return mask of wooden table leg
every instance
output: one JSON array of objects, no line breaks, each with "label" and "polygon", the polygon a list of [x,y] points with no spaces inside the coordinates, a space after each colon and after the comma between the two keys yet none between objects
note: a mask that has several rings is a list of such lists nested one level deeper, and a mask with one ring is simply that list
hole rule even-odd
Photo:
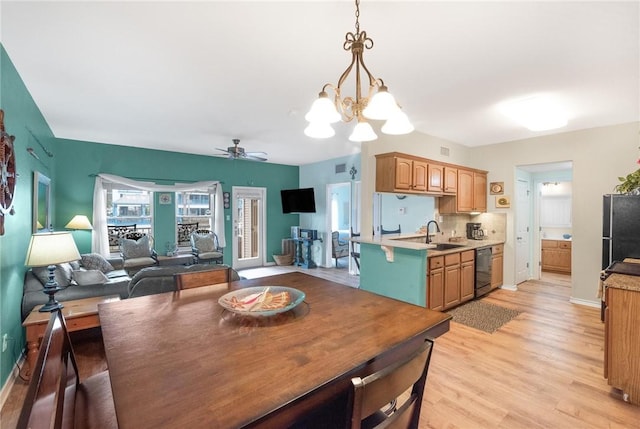
[{"label": "wooden table leg", "polygon": [[28,368],[25,374],[22,374],[28,379],[30,379],[32,372],[33,368],[35,367],[38,354],[39,350],[39,346],[40,342],[37,337],[35,341],[31,340],[27,341],[27,354],[26,358],[28,366]]}]

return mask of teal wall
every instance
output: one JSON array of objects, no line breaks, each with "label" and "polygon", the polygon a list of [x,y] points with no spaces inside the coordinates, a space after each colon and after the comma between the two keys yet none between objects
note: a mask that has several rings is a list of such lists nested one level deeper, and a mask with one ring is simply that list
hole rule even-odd
[{"label": "teal wall", "polygon": [[378,244],[361,243],[360,248],[361,257],[360,262],[361,267],[360,276],[360,288],[375,293],[425,307],[426,303],[426,288],[427,256],[426,249],[420,250],[414,250],[394,247],[393,262],[387,261],[386,255]]},{"label": "teal wall", "polygon": [[[272,254],[281,254],[281,238],[290,236],[290,226],[298,224],[297,215],[282,215],[280,190],[298,187],[298,167],[206,156],[61,139],[56,139],[56,167],[58,172],[55,177],[56,218],[60,221],[54,224],[54,229],[60,229],[76,214],[86,214],[91,218],[95,174],[108,173],[133,178],[152,179],[158,183],[164,184],[211,180],[222,180],[223,191],[231,192],[233,186],[267,187],[267,254],[270,261]],[[157,252],[163,253],[166,241],[175,241],[174,209],[172,205],[154,205],[155,213],[159,218],[154,230]],[[232,232],[231,220],[226,220],[228,214],[231,219],[231,209],[225,209],[225,234],[228,242],[223,261],[230,264],[232,259],[230,239]],[[82,253],[90,250],[89,243],[79,243],[79,249]]]},{"label": "teal wall", "polygon": [[[19,175],[15,199],[16,215],[5,217],[5,235],[0,236],[0,336],[6,333],[11,339],[8,350],[0,355],[0,385],[4,386],[25,344],[24,332],[21,325],[20,308],[25,268],[24,263],[32,226],[33,171],[40,171],[52,180],[53,224],[54,230],[61,230],[75,214],[85,214],[92,220],[92,208],[95,173],[108,173],[134,178],[155,178],[161,184],[207,180],[222,180],[224,191],[231,192],[232,186],[251,186],[267,188],[267,255],[281,254],[281,238],[290,236],[290,226],[299,224],[298,215],[282,215],[280,190],[299,187],[299,167],[247,161],[231,161],[225,158],[211,157],[54,138],[53,134],[4,49],[0,44],[0,106],[5,112],[5,124],[7,132],[15,136],[16,160]],[[155,204],[156,213],[159,217],[156,227],[162,230],[156,238],[161,252],[168,237],[175,237],[172,206],[162,206]],[[80,253],[90,252],[91,247],[91,233],[87,231],[73,231]],[[225,231],[228,243],[232,232],[231,221],[225,220]],[[231,246],[227,245],[224,262],[231,263]],[[41,159],[37,160],[25,151],[30,146]],[[54,155],[49,158],[38,142]],[[227,209],[224,215],[231,217],[231,210]]]},{"label": "teal wall", "polygon": [[[18,174],[14,202],[15,214],[5,216],[5,233],[0,238],[0,338],[6,333],[9,338],[8,349],[0,354],[0,387],[4,385],[22,350],[25,340],[21,322],[20,309],[23,285],[23,279],[26,268],[24,264],[32,226],[33,171],[38,171],[50,177],[55,177],[55,166],[53,160],[44,153],[33,135],[46,147],[51,146],[53,135],[42,115],[14,67],[2,45],[0,45],[0,107],[5,113],[5,128],[8,133],[15,136],[15,155]],[[39,157],[40,161],[29,155],[26,149],[32,147]],[[55,193],[55,182],[52,189]]]}]

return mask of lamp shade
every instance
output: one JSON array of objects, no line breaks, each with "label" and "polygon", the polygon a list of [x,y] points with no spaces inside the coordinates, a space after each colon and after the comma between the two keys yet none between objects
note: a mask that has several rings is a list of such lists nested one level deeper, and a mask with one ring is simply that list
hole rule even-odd
[{"label": "lamp shade", "polygon": [[80,255],[73,238],[71,232],[50,232],[52,233],[33,234],[30,241],[25,262],[25,265],[31,267],[39,267],[52,265],[74,261],[81,259]]},{"label": "lamp shade", "polygon": [[352,133],[349,137],[349,140],[355,142],[362,142],[371,141],[377,139],[377,136],[369,123],[363,120],[359,120]]},{"label": "lamp shade", "polygon": [[399,108],[395,99],[387,90],[386,86],[382,86],[373,96],[366,107],[363,111],[363,115],[369,119],[380,120],[386,120],[392,117],[399,109]]},{"label": "lamp shade", "polygon": [[327,93],[324,91],[319,94],[319,98],[315,100],[305,118],[309,122],[317,122],[334,123],[339,121],[341,117],[334,104],[329,98]]},{"label": "lamp shade", "polygon": [[83,215],[75,215],[71,220],[64,228],[70,229],[79,230],[93,230],[92,226],[87,216]]},{"label": "lamp shade", "polygon": [[335,135],[335,131],[329,123],[321,122],[310,122],[308,126],[305,128],[304,133],[309,137],[316,138],[320,139],[333,137]]},{"label": "lamp shade", "polygon": [[391,135],[399,135],[411,133],[414,129],[413,125],[410,122],[406,114],[400,110],[399,110],[389,118],[382,127],[381,130],[383,133]]}]

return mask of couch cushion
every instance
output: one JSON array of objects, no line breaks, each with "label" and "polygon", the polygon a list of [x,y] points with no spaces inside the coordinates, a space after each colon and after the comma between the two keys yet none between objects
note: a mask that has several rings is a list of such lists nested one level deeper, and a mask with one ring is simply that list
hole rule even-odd
[{"label": "couch cushion", "polygon": [[198,250],[200,252],[211,252],[215,250],[215,246],[214,235],[212,234],[200,235],[202,234],[193,234],[194,241],[194,245]]},{"label": "couch cushion", "polygon": [[[152,255],[149,243],[149,238],[146,234],[138,240],[127,239],[123,239],[122,244],[122,252],[124,256],[127,260],[132,259],[149,257]],[[126,267],[126,260],[125,265]]]},{"label": "couch cushion", "polygon": [[73,270],[73,277],[77,284],[81,286],[95,284],[104,284],[109,280],[103,272],[99,270]]},{"label": "couch cushion", "polygon": [[82,266],[88,270],[99,270],[104,273],[107,273],[114,270],[114,267],[101,255],[97,253],[81,254]]},{"label": "couch cushion", "polygon": [[[65,287],[71,285],[73,280],[72,275],[73,271],[69,263],[63,263],[55,266],[55,270],[54,275],[56,281],[60,287]],[[48,267],[33,267],[32,271],[40,281],[43,285],[47,283],[49,279],[49,272]]]}]

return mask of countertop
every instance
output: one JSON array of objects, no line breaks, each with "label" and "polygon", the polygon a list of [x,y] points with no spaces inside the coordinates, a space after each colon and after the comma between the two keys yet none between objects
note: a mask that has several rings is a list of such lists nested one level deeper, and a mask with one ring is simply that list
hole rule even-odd
[{"label": "countertop", "polygon": [[[636,291],[640,291],[640,276],[636,276],[623,274],[613,273],[604,281],[604,288],[613,288],[629,290]],[[628,258],[623,261],[625,262],[640,263],[640,259],[632,259]]]},{"label": "countertop", "polygon": [[[372,238],[358,237],[354,237],[349,240],[359,243],[401,248],[416,250],[428,250],[428,257],[438,256],[470,250],[504,243],[504,240],[494,240],[490,239],[478,240],[465,240],[460,242],[434,241],[433,243],[425,244],[425,234],[388,234],[384,236],[375,236]],[[456,244],[461,246],[445,250],[434,250],[433,246],[438,243]]]}]

